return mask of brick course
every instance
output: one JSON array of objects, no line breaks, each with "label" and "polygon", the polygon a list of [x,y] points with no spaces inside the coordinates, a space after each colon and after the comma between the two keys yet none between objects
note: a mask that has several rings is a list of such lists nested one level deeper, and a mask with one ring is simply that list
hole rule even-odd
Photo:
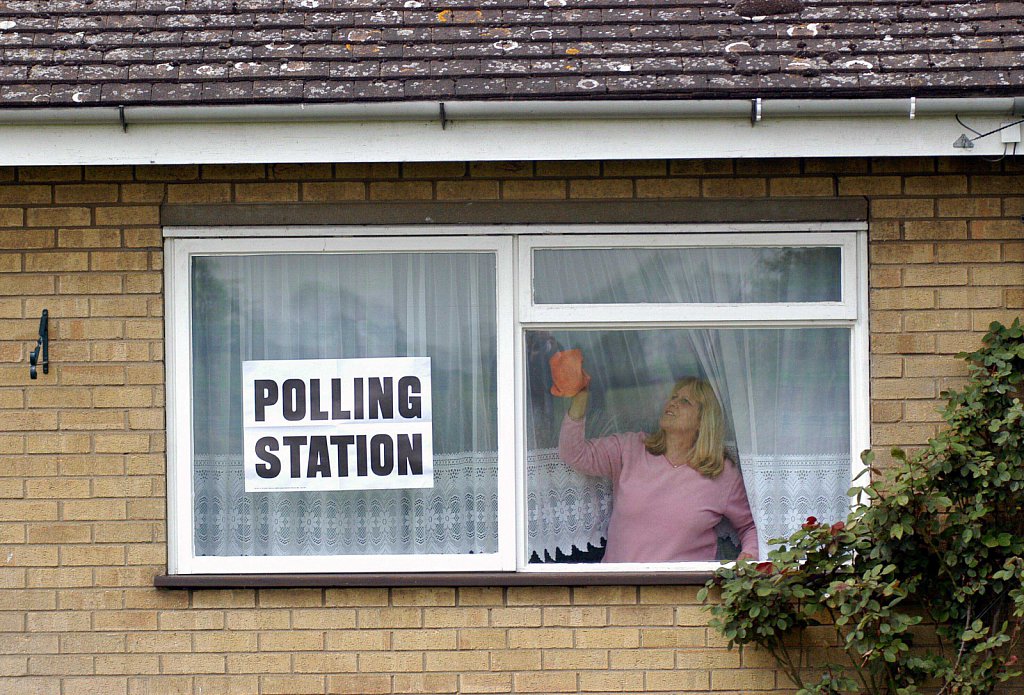
[{"label": "brick course", "polygon": [[[186,693],[783,692],[789,684],[762,653],[728,651],[696,603],[694,587],[535,587],[156,591],[151,580],[165,570],[164,426],[162,256],[159,203],[673,198],[865,195],[870,201],[871,406],[874,447],[919,446],[940,427],[941,390],[957,385],[967,371],[953,354],[976,345],[991,320],[1012,321],[1024,306],[1024,174],[1016,160],[857,159],[849,160],[574,162],[512,162],[233,166],[48,167],[10,170],[0,183],[0,614],[0,693]],[[26,362],[42,307],[51,311],[51,372],[30,383]]]}]

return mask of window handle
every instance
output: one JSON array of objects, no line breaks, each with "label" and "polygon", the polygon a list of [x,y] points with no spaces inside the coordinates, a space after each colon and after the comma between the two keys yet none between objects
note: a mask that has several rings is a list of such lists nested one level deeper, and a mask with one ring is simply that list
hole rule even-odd
[{"label": "window handle", "polygon": [[37,364],[39,357],[40,350],[42,350],[42,368],[44,374],[48,374],[49,360],[48,312],[49,311],[43,308],[40,320],[39,329],[39,337],[35,348],[30,354],[30,379],[37,379]]}]

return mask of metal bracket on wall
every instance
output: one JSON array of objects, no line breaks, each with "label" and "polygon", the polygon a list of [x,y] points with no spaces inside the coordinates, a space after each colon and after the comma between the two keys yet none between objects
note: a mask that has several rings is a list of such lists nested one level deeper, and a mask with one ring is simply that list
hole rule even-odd
[{"label": "metal bracket on wall", "polygon": [[49,360],[48,310],[44,309],[41,315],[39,329],[39,337],[35,348],[30,354],[30,379],[37,379],[37,365],[41,349],[42,353],[42,368],[44,374],[48,374]]}]

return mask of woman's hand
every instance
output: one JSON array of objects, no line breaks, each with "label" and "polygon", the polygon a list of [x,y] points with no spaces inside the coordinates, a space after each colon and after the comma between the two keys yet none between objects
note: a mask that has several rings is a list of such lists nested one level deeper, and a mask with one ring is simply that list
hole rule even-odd
[{"label": "woman's hand", "polygon": [[581,349],[572,349],[555,353],[549,360],[553,384],[550,392],[557,397],[573,397],[587,388],[590,382],[590,375],[582,368],[583,358]]}]

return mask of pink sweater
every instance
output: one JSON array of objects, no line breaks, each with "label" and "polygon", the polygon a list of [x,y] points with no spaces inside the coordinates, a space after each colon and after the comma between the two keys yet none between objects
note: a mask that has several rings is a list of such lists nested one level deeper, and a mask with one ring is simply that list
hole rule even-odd
[{"label": "pink sweater", "polygon": [[591,440],[585,440],[585,423],[566,417],[562,424],[559,442],[561,459],[580,473],[611,478],[613,485],[613,508],[607,532],[607,546],[603,562],[640,562],[715,561],[717,545],[715,527],[723,517],[728,518],[739,534],[743,552],[756,557],[758,553],[758,538],[739,468],[728,459],[724,470],[716,479],[707,478],[688,466],[673,467],[665,456],[649,454],[644,447],[645,433],[627,433]]}]

